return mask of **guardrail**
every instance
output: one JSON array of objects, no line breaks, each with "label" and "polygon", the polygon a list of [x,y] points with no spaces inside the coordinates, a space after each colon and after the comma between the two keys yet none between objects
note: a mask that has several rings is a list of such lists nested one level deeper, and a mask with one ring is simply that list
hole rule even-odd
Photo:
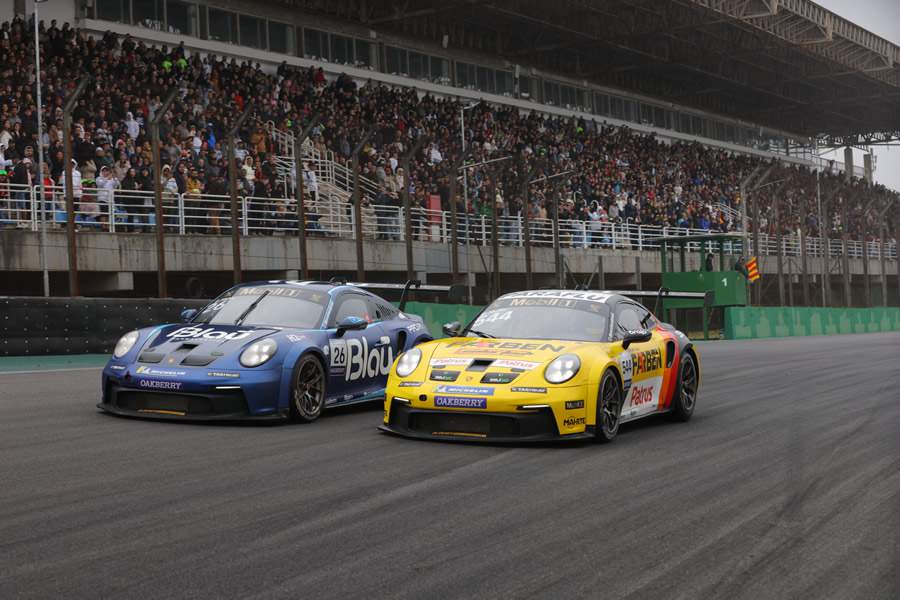
[{"label": "guardrail", "polygon": [[[155,201],[153,192],[115,189],[77,188],[75,222],[78,230],[111,233],[152,232],[156,225]],[[564,219],[558,223],[561,247],[651,250],[658,248],[655,238],[669,236],[705,234],[709,230]],[[162,196],[164,226],[167,233],[186,235],[226,235],[231,233],[232,221],[229,196],[166,192]],[[40,189],[6,184],[0,188],[0,228],[17,228],[38,231],[43,219],[50,229],[62,229],[66,223],[65,193],[61,186],[46,186],[44,202],[40,202]],[[239,197],[238,224],[243,235],[294,235],[297,229],[296,202],[292,198]],[[356,229],[350,203],[337,195],[309,195],[306,204],[306,232],[313,237],[355,238]],[[405,212],[401,206],[376,205],[364,194],[362,211],[362,238],[372,240],[405,241]],[[415,207],[410,211],[413,240],[448,244],[452,236],[450,212]],[[491,216],[470,213],[457,215],[457,236],[460,244],[487,246],[492,243]],[[776,236],[759,234],[759,252],[753,252],[752,239],[747,254],[801,256],[800,239],[794,235],[783,235],[780,248]],[[523,246],[525,237],[523,218],[517,216],[497,216],[497,243],[507,246]],[[532,219],[528,225],[532,246],[552,247],[554,223],[551,219]],[[881,241],[849,240],[848,255],[852,258],[881,257]],[[823,239],[808,236],[804,239],[808,256],[822,256],[824,248]],[[843,239],[829,239],[829,257],[843,257]],[[884,255],[891,260],[897,257],[896,243],[887,243]],[[726,244],[728,253],[740,252],[741,241]],[[687,247],[699,252],[701,243],[692,241]],[[705,250],[715,251],[710,243]]]}]

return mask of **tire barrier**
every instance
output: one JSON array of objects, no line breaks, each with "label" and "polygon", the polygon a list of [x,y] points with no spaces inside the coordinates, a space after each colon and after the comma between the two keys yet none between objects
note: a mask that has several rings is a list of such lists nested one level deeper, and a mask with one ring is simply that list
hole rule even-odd
[{"label": "tire barrier", "polygon": [[[201,309],[209,300],[181,299],[50,298],[22,297],[0,297],[0,356],[65,355],[96,353],[110,353],[121,335],[131,330],[158,324],[178,322],[182,311],[188,308]],[[406,311],[422,316],[434,337],[442,337],[442,325],[447,322],[458,321],[467,324],[481,308],[464,305],[444,305],[415,302],[409,302]]]},{"label": "tire barrier", "polygon": [[156,324],[178,322],[182,311],[188,308],[203,308],[209,300],[154,299],[0,297],[0,356],[61,355],[111,352],[119,337],[128,331]]},{"label": "tire barrier", "polygon": [[881,308],[754,307],[727,307],[725,318],[725,339],[745,339],[781,337],[900,331],[900,308],[893,307]]}]

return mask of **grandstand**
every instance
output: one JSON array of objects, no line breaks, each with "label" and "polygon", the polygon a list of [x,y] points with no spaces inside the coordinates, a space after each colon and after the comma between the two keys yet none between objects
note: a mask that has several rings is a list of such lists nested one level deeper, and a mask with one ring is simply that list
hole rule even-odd
[{"label": "grandstand", "polygon": [[[5,228],[0,268],[11,272],[0,292],[38,293],[40,207],[46,209],[53,294],[73,290],[72,264],[81,271],[82,293],[160,293],[167,276],[158,281],[151,234],[162,219],[173,294],[185,293],[184,282],[202,279],[210,290],[222,285],[234,266],[227,234],[243,239],[244,277],[291,275],[308,259],[309,269],[391,279],[413,272],[444,280],[466,276],[469,284],[489,295],[529,281],[555,282],[564,270],[578,281],[599,270],[620,288],[656,282],[652,238],[680,232],[753,230],[757,253],[787,256],[787,289],[799,302],[816,302],[816,286],[829,289],[821,303],[871,304],[871,284],[881,284],[880,303],[889,301],[888,262],[896,261],[897,193],[876,184],[871,165],[824,163],[814,154],[817,147],[889,143],[897,139],[897,47],[810,2],[795,0],[562,1],[552,5],[522,0],[497,5],[474,1],[382,3],[300,1],[206,3],[169,0],[97,0],[53,3],[41,29],[46,171],[44,203],[38,191],[32,36],[28,21],[1,13],[5,73],[0,138],[7,179],[0,184],[0,222]],[[227,133],[246,109],[250,117],[239,130],[235,180],[239,211],[231,212]],[[80,79],[92,81],[73,109],[72,162],[66,157],[63,106]],[[306,242],[288,241],[297,235],[297,163],[304,163]],[[149,121],[160,112],[161,159],[154,169]],[[82,246],[81,262],[67,262],[64,229],[73,220],[68,250]],[[298,157],[293,136],[317,116]],[[72,216],[68,215],[64,179],[73,163]],[[158,111],[172,89],[177,96],[169,111]],[[776,262],[764,263],[762,273],[772,275]],[[405,170],[402,159],[420,141]],[[844,291],[832,294],[832,273]]]}]

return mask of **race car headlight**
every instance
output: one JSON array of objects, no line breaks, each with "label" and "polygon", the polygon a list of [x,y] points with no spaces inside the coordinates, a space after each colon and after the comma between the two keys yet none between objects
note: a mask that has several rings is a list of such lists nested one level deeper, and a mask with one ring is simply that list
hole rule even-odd
[{"label": "race car headlight", "polygon": [[564,354],[553,360],[546,368],[544,374],[545,379],[550,383],[557,384],[566,382],[575,376],[578,372],[580,368],[580,360],[577,355],[571,354]]},{"label": "race car headlight", "polygon": [[421,350],[414,348],[402,354],[398,360],[396,370],[396,374],[401,377],[405,377],[411,374],[418,366],[421,360],[422,354]]},{"label": "race car headlight", "polygon": [[135,330],[127,333],[119,339],[114,349],[113,356],[118,359],[121,358],[131,350],[139,338],[139,331]]},{"label": "race car headlight", "polygon": [[271,337],[252,344],[243,351],[240,356],[240,363],[245,367],[251,368],[261,365],[273,357],[277,350],[277,343]]}]

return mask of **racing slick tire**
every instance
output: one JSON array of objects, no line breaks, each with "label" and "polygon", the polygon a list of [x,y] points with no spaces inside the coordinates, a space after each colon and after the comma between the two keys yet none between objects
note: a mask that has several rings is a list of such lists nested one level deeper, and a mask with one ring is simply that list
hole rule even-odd
[{"label": "racing slick tire", "polygon": [[326,381],[324,368],[320,360],[312,354],[305,354],[298,362],[294,370],[291,389],[291,415],[293,420],[306,423],[314,421],[319,418],[324,408],[325,398]]},{"label": "racing slick tire", "polygon": [[623,391],[618,379],[610,368],[604,374],[598,387],[598,395],[596,405],[596,418],[595,437],[598,442],[605,443],[613,441],[618,433],[623,403]]},{"label": "racing slick tire", "polygon": [[692,353],[685,350],[681,355],[678,381],[672,401],[672,409],[670,414],[673,420],[684,422],[689,421],[693,414],[696,404],[698,384],[699,380],[696,361]]}]

